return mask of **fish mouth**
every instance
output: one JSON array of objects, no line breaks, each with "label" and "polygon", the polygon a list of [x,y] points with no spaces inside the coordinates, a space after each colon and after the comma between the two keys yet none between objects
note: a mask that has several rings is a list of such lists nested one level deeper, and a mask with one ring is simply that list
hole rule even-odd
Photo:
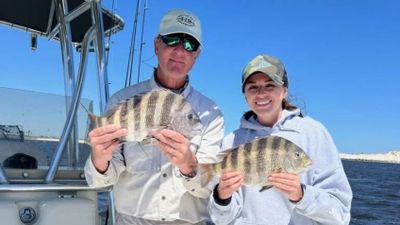
[{"label": "fish mouth", "polygon": [[193,136],[200,135],[202,132],[202,127],[204,127],[200,124],[199,124],[195,126],[194,126],[191,132],[192,137]]}]

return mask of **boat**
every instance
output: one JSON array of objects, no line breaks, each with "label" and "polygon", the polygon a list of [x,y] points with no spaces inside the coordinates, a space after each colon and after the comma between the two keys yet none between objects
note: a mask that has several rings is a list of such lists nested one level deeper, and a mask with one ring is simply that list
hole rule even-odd
[{"label": "boat", "polygon": [[[62,64],[65,95],[58,95],[18,89],[0,87],[0,94],[2,101],[0,127],[0,210],[1,224],[13,225],[30,224],[51,225],[55,224],[62,225],[66,224],[83,225],[115,224],[112,187],[97,189],[89,187],[86,182],[83,170],[84,164],[90,152],[90,147],[85,140],[88,129],[88,113],[82,109],[93,110],[93,101],[81,97],[88,63],[89,53],[93,52],[96,62],[99,93],[99,109],[102,114],[109,95],[107,77],[105,37],[114,34],[123,29],[124,25],[123,19],[103,7],[99,0],[43,0],[39,1],[15,0],[13,1],[0,1],[0,24],[10,28],[10,32],[26,32],[30,34],[30,43],[33,50],[37,48],[38,37],[53,40],[59,44],[61,51]],[[74,58],[78,54],[79,60]]]}]

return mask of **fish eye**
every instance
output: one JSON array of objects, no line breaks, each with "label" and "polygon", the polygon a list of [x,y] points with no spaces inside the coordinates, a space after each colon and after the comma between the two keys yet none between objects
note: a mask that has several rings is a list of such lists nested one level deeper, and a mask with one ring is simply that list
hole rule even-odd
[{"label": "fish eye", "polygon": [[298,158],[300,155],[300,153],[299,152],[295,152],[295,156]]},{"label": "fish eye", "polygon": [[194,119],[194,115],[192,114],[188,114],[187,118],[190,120],[193,120]]}]

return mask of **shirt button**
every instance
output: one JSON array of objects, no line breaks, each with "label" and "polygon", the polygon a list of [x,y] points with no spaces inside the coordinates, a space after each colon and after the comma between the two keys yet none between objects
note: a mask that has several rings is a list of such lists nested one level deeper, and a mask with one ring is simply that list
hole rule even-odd
[{"label": "shirt button", "polygon": [[196,191],[194,190],[196,189],[191,189],[192,192]]},{"label": "shirt button", "polygon": [[165,218],[160,219],[163,221],[165,221]]},{"label": "shirt button", "polygon": [[161,199],[164,200],[167,198],[164,196],[162,196]]},{"label": "shirt button", "polygon": [[164,172],[163,177],[167,177],[167,174],[165,173]]}]

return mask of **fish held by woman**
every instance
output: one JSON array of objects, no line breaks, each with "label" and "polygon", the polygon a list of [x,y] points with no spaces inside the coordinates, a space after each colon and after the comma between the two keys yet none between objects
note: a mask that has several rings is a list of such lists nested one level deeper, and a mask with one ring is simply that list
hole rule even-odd
[{"label": "fish held by woman", "polygon": [[104,125],[115,124],[128,129],[128,135],[119,141],[135,142],[139,142],[143,144],[153,143],[152,132],[166,128],[177,131],[189,139],[201,132],[201,125],[199,117],[193,110],[191,105],[183,96],[164,89],[160,89],[145,93],[136,95],[128,99],[119,103],[114,107],[105,114],[107,115],[98,117],[92,114],[89,115],[91,121],[90,130]]},{"label": "fish held by woman", "polygon": [[225,156],[221,162],[214,164],[201,164],[199,169],[202,176],[202,184],[204,185],[208,183],[213,175],[219,175],[226,171],[238,171],[244,174],[244,183],[247,185],[261,187],[261,191],[268,189],[273,186],[268,182],[267,178],[270,174],[282,172],[295,174],[299,174],[305,171],[311,166],[312,162],[305,152],[302,149],[292,142],[284,138],[276,136],[268,136],[266,137],[258,138],[230,149],[224,150]]}]

